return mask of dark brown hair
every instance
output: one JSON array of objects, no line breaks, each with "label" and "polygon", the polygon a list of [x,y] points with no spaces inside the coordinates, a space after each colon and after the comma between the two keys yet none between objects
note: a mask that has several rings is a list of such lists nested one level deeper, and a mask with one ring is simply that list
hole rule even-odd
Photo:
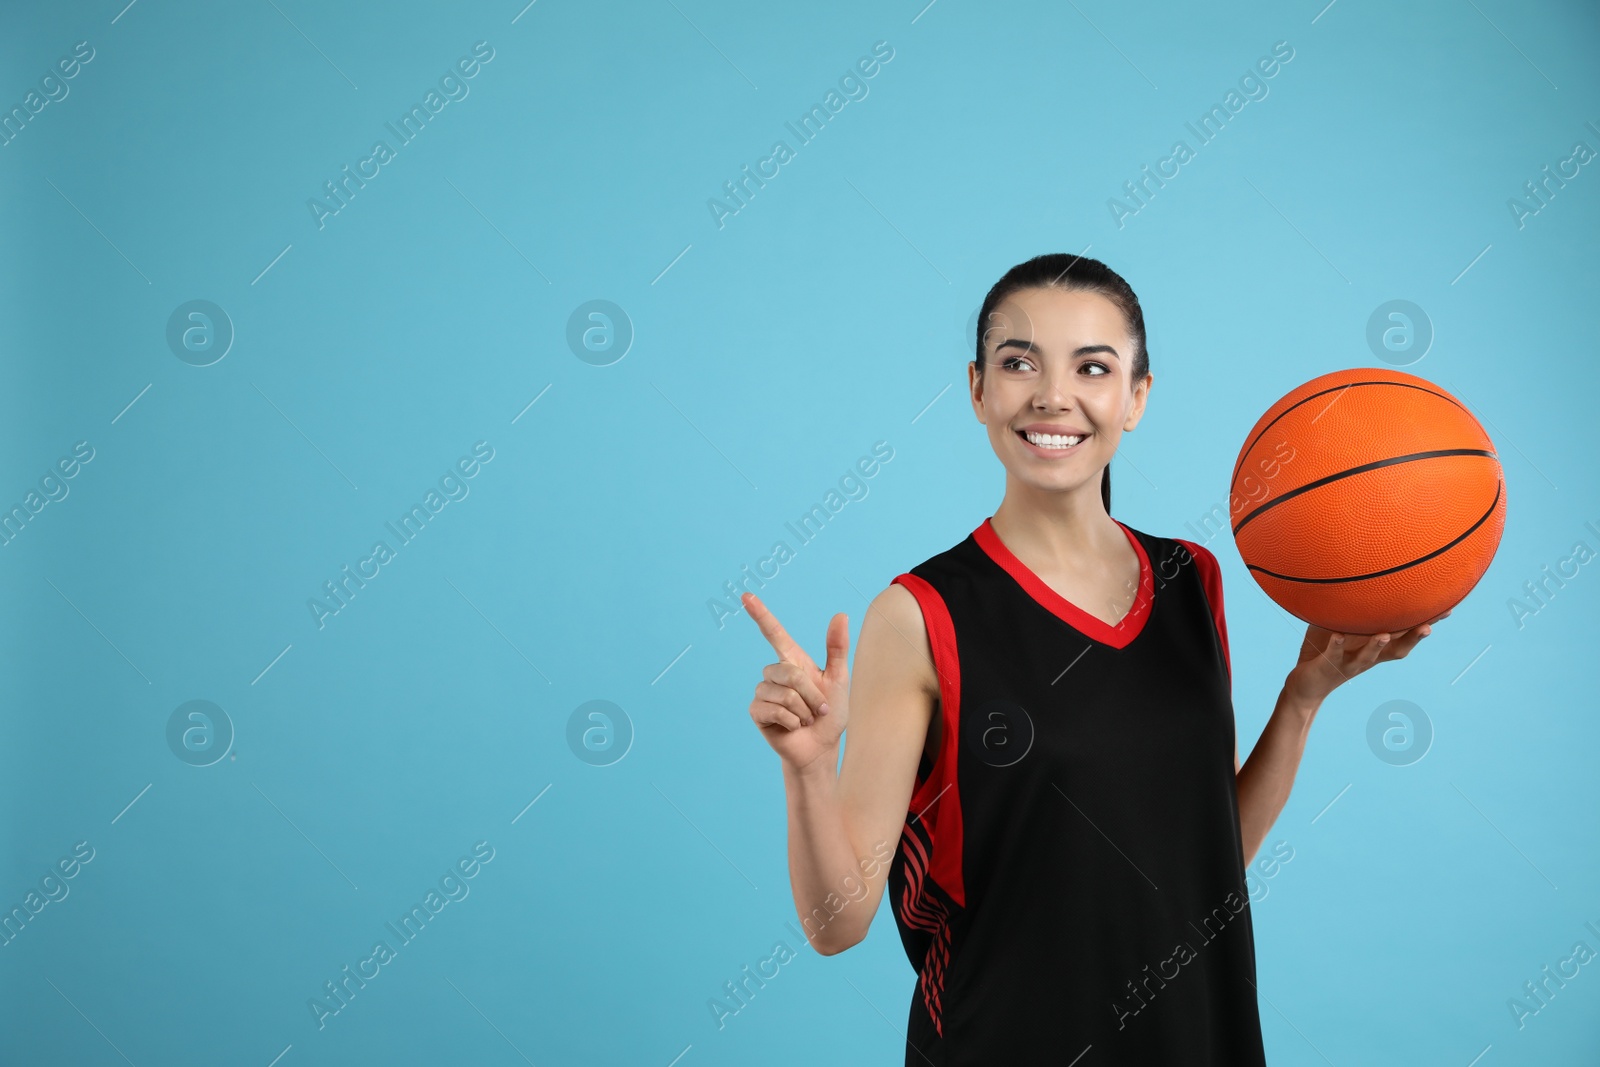
[{"label": "dark brown hair", "polygon": [[[1134,341],[1131,379],[1134,387],[1149,374],[1145,326],[1139,300],[1127,281],[1101,261],[1062,253],[1037,256],[1008,270],[989,291],[978,312],[976,336],[976,361],[980,378],[985,368],[985,325],[996,307],[1015,292],[1032,288],[1054,288],[1100,294],[1117,306],[1124,316],[1128,332]],[[1110,469],[1109,462],[1102,474],[1102,501],[1109,515],[1111,506]]]}]

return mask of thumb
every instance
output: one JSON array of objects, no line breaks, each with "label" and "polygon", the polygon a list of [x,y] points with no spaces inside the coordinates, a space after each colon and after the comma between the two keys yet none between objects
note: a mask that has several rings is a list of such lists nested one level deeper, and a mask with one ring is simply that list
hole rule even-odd
[{"label": "thumb", "polygon": [[826,677],[836,680],[842,680],[847,672],[849,644],[849,627],[847,614],[839,613],[832,617],[826,636],[826,645],[827,655],[823,673]]}]

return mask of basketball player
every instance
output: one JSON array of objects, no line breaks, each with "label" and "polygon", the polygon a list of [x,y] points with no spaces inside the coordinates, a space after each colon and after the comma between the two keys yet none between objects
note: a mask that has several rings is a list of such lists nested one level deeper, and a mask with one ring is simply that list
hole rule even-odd
[{"label": "basketball player", "polygon": [[[1128,283],[1098,260],[1047,254],[1012,268],[985,297],[969,380],[972,406],[1007,474],[1003,502],[966,539],[897,577],[870,605],[862,627],[853,685],[847,669],[848,617],[835,614],[826,633],[826,663],[820,670],[753,593],[742,601],[779,656],[756,687],[749,714],[781,759],[787,794],[789,867],[796,908],[815,949],[830,956],[863,940],[885,890],[917,981],[909,1013],[905,1063],[938,1067],[1263,1065],[1246,868],[1287,800],[1316,710],[1334,688],[1380,661],[1404,658],[1431,629],[1425,624],[1397,634],[1345,635],[1310,626],[1267,725],[1244,767],[1238,764],[1221,581],[1217,559],[1198,543],[1136,531],[1110,516],[1109,464],[1122,436],[1140,423],[1151,386],[1142,309]],[[848,725],[851,740],[840,768],[839,740]]]}]

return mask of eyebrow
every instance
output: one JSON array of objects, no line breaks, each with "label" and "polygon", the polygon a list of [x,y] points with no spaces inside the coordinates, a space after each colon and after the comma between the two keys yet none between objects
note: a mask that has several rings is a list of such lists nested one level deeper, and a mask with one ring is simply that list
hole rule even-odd
[{"label": "eyebrow", "polygon": [[[1074,358],[1103,352],[1109,353],[1120,361],[1120,355],[1113,346],[1101,344],[1084,346],[1074,349],[1071,354]],[[995,346],[995,353],[997,357],[1001,349],[1008,347],[1017,347],[1028,353],[1043,352],[1040,348],[1031,341],[1019,339],[1006,339]]]}]

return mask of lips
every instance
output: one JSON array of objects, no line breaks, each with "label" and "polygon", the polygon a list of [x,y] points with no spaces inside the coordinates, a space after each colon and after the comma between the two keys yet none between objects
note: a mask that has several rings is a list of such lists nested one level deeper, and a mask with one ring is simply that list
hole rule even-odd
[{"label": "lips", "polygon": [[1078,443],[1067,448],[1047,448],[1028,441],[1024,431],[1018,430],[1017,435],[1025,447],[1032,453],[1042,458],[1055,459],[1073,455],[1086,444],[1091,435],[1083,433]]},{"label": "lips", "polygon": [[1086,436],[1090,432],[1083,428],[1066,425],[1044,424],[1030,424],[1016,429],[1023,433],[1048,434],[1067,436],[1079,435]]}]

